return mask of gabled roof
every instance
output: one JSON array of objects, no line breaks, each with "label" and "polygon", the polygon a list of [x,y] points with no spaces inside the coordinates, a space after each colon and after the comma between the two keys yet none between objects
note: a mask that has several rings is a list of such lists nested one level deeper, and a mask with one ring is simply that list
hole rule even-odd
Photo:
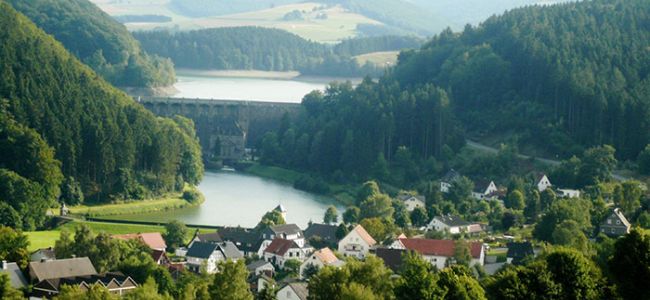
[{"label": "gabled roof", "polygon": [[324,224],[312,223],[304,232],[304,236],[308,239],[312,237],[317,236],[321,238],[326,241],[337,241],[336,232],[339,226],[334,225]]},{"label": "gabled roof", "polygon": [[536,184],[539,184],[544,178],[545,176],[549,181],[550,184],[550,179],[548,179],[547,175],[542,173],[543,174],[538,174],[536,177]]},{"label": "gabled roof", "polygon": [[125,240],[135,239],[139,239],[149,247],[152,249],[166,249],[167,246],[160,232],[152,232],[150,233],[136,233],[132,234],[112,235],[113,238]]},{"label": "gabled roof", "polygon": [[466,226],[471,224],[458,216],[448,215],[445,216],[437,216],[433,218],[438,220],[442,223],[446,225],[451,227],[460,226]]},{"label": "gabled roof", "polygon": [[164,257],[166,257],[166,252],[161,250],[153,250],[151,254],[152,257],[155,262],[157,262]]},{"label": "gabled roof", "polygon": [[622,212],[619,208],[615,208],[610,216],[613,216],[617,218],[621,221],[621,224],[628,228],[632,226],[631,225]]},{"label": "gabled roof", "polygon": [[390,268],[392,271],[397,272],[400,270],[402,263],[402,258],[404,254],[407,250],[402,249],[384,248],[377,248],[375,253],[377,257],[381,258],[386,266]]},{"label": "gabled roof", "polygon": [[294,283],[290,283],[284,288],[288,287],[291,288],[300,300],[305,300],[307,299],[309,294],[308,289],[308,284],[303,282],[292,282]]},{"label": "gabled roof", "polygon": [[275,238],[271,243],[264,251],[266,253],[270,253],[276,255],[283,256],[286,254],[289,249],[300,248],[293,240],[287,240],[279,238]]},{"label": "gabled roof", "polygon": [[225,258],[228,259],[237,260],[235,259],[243,258],[243,254],[242,254],[234,243],[230,242],[226,242],[222,243],[217,244],[223,253]]},{"label": "gabled roof", "polygon": [[290,235],[296,234],[301,235],[302,235],[302,230],[295,224],[284,224],[282,225],[278,225],[270,226],[269,228],[275,235],[279,236],[283,234]]},{"label": "gabled roof", "polygon": [[329,265],[335,263],[340,260],[335,256],[335,255],[328,247],[315,251],[312,255],[322,262],[325,265]]},{"label": "gabled roof", "polygon": [[209,258],[212,254],[213,252],[218,250],[218,246],[217,244],[202,242],[194,242],[186,254],[186,256],[191,257],[193,257],[205,259]]},{"label": "gabled roof", "polygon": [[38,249],[31,254],[30,259],[32,261],[39,261],[43,259],[48,260],[52,260],[56,259],[55,250],[51,247],[47,248]]},{"label": "gabled roof", "polygon": [[111,272],[107,273],[84,276],[78,276],[62,278],[48,279],[41,281],[34,286],[35,289],[41,289],[51,291],[58,291],[62,285],[79,286],[86,286],[88,287],[95,284],[99,284],[109,289],[109,290],[113,289],[138,286],[129,276],[126,276],[120,272]]},{"label": "gabled roof", "polygon": [[251,262],[251,263],[247,265],[247,269],[251,272],[253,272],[257,269],[264,266],[269,265],[273,268],[274,268],[272,264],[271,263],[264,260],[256,260],[258,261]]},{"label": "gabled roof", "polygon": [[232,241],[240,250],[248,252],[257,251],[260,247],[263,240],[260,233],[256,231],[244,228],[236,227],[227,227],[219,230],[218,232],[224,241]]},{"label": "gabled roof", "polygon": [[353,232],[356,232],[367,244],[371,246],[376,244],[377,243],[374,239],[361,225],[357,225],[348,235]]},{"label": "gabled roof", "polygon": [[[408,250],[412,250],[424,255],[439,256],[452,257],[454,256],[456,241],[452,240],[417,239],[400,239],[401,244]],[[470,242],[469,245],[470,249],[470,253],[473,258],[479,258],[484,245],[479,242]]]},{"label": "gabled roof", "polygon": [[213,232],[215,233],[211,233],[197,234],[196,237],[199,241],[203,242],[207,242],[218,243],[223,241],[221,235],[217,232]]},{"label": "gabled roof", "polygon": [[281,204],[280,204],[274,208],[274,210],[279,212],[283,213],[287,212],[287,209]]},{"label": "gabled roof", "polygon": [[43,281],[41,280],[81,276],[94,275],[98,274],[88,257],[82,257],[80,258],[75,258],[56,260],[41,262],[30,262],[29,264],[30,274],[34,274],[36,278],[32,278],[38,281]]},{"label": "gabled roof", "polygon": [[426,202],[426,198],[425,196],[417,195],[414,196],[409,194],[401,194],[397,196],[398,200],[402,201],[406,201],[412,198],[414,198],[420,201],[425,202]]},{"label": "gabled roof", "polygon": [[441,182],[444,182],[449,183],[453,182],[462,176],[459,173],[453,169],[451,169],[441,178]]},{"label": "gabled roof", "polygon": [[[28,283],[19,267],[16,263],[3,263],[0,267],[0,272],[8,275],[10,280],[11,286],[14,288],[19,289],[27,286]],[[1,268],[4,266],[5,268]]]},{"label": "gabled roof", "polygon": [[477,180],[476,182],[475,180],[474,191],[474,192],[481,193],[485,193],[488,188],[494,181],[490,180]]}]

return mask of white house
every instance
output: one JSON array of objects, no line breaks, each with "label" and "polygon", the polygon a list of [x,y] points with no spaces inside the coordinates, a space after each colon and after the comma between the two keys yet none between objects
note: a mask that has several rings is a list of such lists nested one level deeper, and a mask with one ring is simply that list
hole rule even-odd
[{"label": "white house", "polygon": [[285,286],[278,291],[276,296],[278,300],[306,300],[309,294],[308,287],[307,283],[297,282],[293,282],[295,283],[290,283]]},{"label": "white house", "polygon": [[244,257],[232,242],[226,242],[221,244],[200,242],[193,242],[191,247],[187,251],[186,255],[187,263],[187,268],[191,271],[199,273],[201,268],[205,267],[208,274],[213,274],[218,271],[217,267],[219,262],[227,260],[233,260],[235,261]]},{"label": "white house", "polygon": [[299,247],[305,247],[305,240],[303,231],[295,224],[285,224],[283,225],[278,225],[270,226],[262,231],[262,238],[263,240],[258,250],[258,254],[260,257],[264,256],[264,250],[271,244],[273,240],[277,238],[294,241]]},{"label": "white house", "polygon": [[377,244],[377,243],[367,232],[361,225],[357,225],[354,229],[347,234],[343,239],[339,241],[338,246],[338,251],[345,256],[358,257],[356,258],[363,259],[367,255],[371,247]]},{"label": "white house", "polygon": [[542,192],[548,188],[551,188],[552,186],[549,179],[548,178],[545,174],[538,178],[537,187],[538,191],[541,192]]},{"label": "white house", "polygon": [[472,193],[472,195],[475,199],[479,200],[483,200],[489,198],[490,198],[498,192],[498,189],[494,181],[490,181],[489,183],[485,184],[477,183],[475,187],[475,189]]},{"label": "white house", "polygon": [[450,190],[454,182],[460,178],[461,176],[458,172],[453,169],[451,169],[441,178],[440,183],[440,191],[443,193],[449,193]]},{"label": "white house", "polygon": [[313,249],[310,247],[300,247],[296,242],[292,240],[288,240],[280,238],[275,238],[272,242],[264,251],[264,260],[272,263],[281,268],[284,268],[284,265],[287,260],[295,259],[301,262],[305,260],[308,254]]},{"label": "white house", "polygon": [[560,189],[556,190],[558,191],[557,195],[562,198],[580,198],[581,193],[579,190],[569,189]]},{"label": "white house", "polygon": [[273,265],[269,262],[264,260],[256,260],[258,261],[254,261],[247,265],[248,272],[255,276],[259,276],[263,274],[273,274],[275,273],[275,269]]},{"label": "white house", "polygon": [[[427,261],[439,269],[442,269],[452,263],[455,252],[457,241],[451,240],[416,239],[410,239],[398,239],[392,244],[392,248],[397,249],[402,249],[414,251],[420,254]],[[477,265],[477,264],[483,266],[485,257],[485,248],[482,242],[468,242],[471,257],[470,266]]]},{"label": "white house", "polygon": [[418,196],[420,195],[415,196],[407,194],[400,194],[397,198],[404,203],[405,206],[407,211],[411,212],[417,207],[426,208],[426,198],[423,196]]},{"label": "white house", "polygon": [[319,269],[330,265],[340,267],[345,263],[343,261],[339,260],[329,248],[324,248],[319,250],[312,253],[303,263],[300,267],[299,278],[303,279],[304,270],[311,266],[315,267]]},{"label": "white house", "polygon": [[433,230],[438,231],[447,232],[451,234],[458,234],[462,232],[470,233],[474,233],[482,231],[480,224],[472,223],[466,221],[462,219],[458,216],[446,215],[448,216],[437,216],[433,218],[427,227],[428,230]]}]

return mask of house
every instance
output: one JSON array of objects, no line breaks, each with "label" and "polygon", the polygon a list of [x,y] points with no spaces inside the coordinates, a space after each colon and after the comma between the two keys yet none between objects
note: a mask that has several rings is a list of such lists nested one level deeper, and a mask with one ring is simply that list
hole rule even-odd
[{"label": "house", "polygon": [[569,189],[558,189],[557,192],[557,196],[561,198],[580,198],[581,193],[579,190]]},{"label": "house", "polygon": [[609,236],[616,237],[624,235],[630,232],[631,225],[619,208],[615,208],[611,214],[600,224],[600,232],[601,232]]},{"label": "house", "polygon": [[441,178],[440,183],[440,191],[443,193],[449,193],[450,190],[454,182],[460,178],[461,176],[458,172],[453,169],[451,169]]},{"label": "house", "polygon": [[187,268],[191,271],[199,273],[202,267],[205,267],[208,274],[215,274],[218,270],[218,263],[227,260],[231,260],[235,261],[244,257],[232,242],[225,242],[220,244],[200,242],[194,242],[191,248],[189,248],[186,255],[187,261]]},{"label": "house", "polygon": [[521,264],[523,260],[527,257],[535,255],[531,242],[511,242],[507,244],[508,250],[506,256],[506,262],[512,264],[517,265]]},{"label": "house", "polygon": [[286,220],[287,212],[288,212],[286,208],[281,204],[280,204],[274,208],[274,211],[276,211],[280,213],[284,220]]},{"label": "house", "polygon": [[486,183],[478,182],[475,184],[475,188],[472,194],[473,197],[478,200],[490,199],[495,198],[498,193],[498,189],[494,181],[490,181]]},{"label": "house", "polygon": [[[398,249],[402,249],[414,251],[420,254],[427,261],[441,270],[452,262],[455,253],[457,241],[451,240],[416,239],[407,239],[397,239],[392,245],[393,248]],[[470,266],[477,265],[484,266],[485,252],[485,248],[482,242],[469,242],[470,253],[471,257]]]},{"label": "house", "polygon": [[151,254],[152,257],[155,263],[159,265],[168,266],[171,264],[171,260],[168,257],[165,251],[157,250],[153,250]]},{"label": "house", "polygon": [[385,265],[389,268],[395,273],[399,272],[402,264],[403,255],[408,251],[404,249],[386,248],[381,248],[375,249],[375,255],[383,260]]},{"label": "house", "polygon": [[553,187],[548,178],[547,175],[543,174],[539,176],[537,182],[537,188],[539,192],[542,192],[549,188]]},{"label": "house", "polygon": [[140,240],[151,249],[155,250],[166,251],[167,246],[160,232],[152,232],[150,233],[123,234],[121,235],[112,235],[113,238],[124,240],[138,239]]},{"label": "house", "polygon": [[371,248],[378,243],[368,233],[361,225],[357,225],[354,229],[347,234],[344,238],[339,241],[338,246],[338,251],[347,257],[355,257],[361,259],[365,258]]},{"label": "house", "polygon": [[406,207],[407,211],[412,212],[417,207],[426,208],[426,197],[418,195],[415,196],[407,194],[400,194],[397,198],[404,203],[405,207]]},{"label": "house", "polygon": [[263,274],[258,277],[253,290],[256,290],[258,294],[263,290],[269,286],[274,288],[276,284],[272,277],[270,277],[264,274]]},{"label": "house", "polygon": [[83,291],[87,291],[94,285],[100,285],[108,290],[112,294],[121,296],[130,291],[137,288],[137,283],[130,277],[118,272],[111,272],[109,273],[61,278],[46,279],[34,285],[33,288],[32,296],[37,297],[45,297],[50,298],[59,294],[61,287],[65,285],[78,287]]},{"label": "house", "polygon": [[295,224],[284,224],[282,225],[276,225],[268,227],[262,231],[262,238],[266,240],[272,240],[278,238],[295,241],[300,247],[304,247],[305,243],[304,235],[301,229]]},{"label": "house", "polygon": [[36,261],[51,260],[55,260],[56,258],[55,252],[53,248],[49,247],[50,248],[43,248],[38,250],[34,252],[30,255],[30,261]]},{"label": "house", "polygon": [[264,260],[272,263],[281,268],[283,268],[286,261],[289,260],[294,259],[302,262],[306,257],[307,253],[312,249],[310,248],[304,248],[297,244],[294,240],[290,240],[279,238],[275,238],[272,242],[264,251]]},{"label": "house", "polygon": [[200,234],[198,229],[197,229],[192,239],[188,245],[187,248],[191,247],[191,243],[198,241],[202,242],[213,243],[220,243],[224,241],[221,236],[218,232]]},{"label": "house", "polygon": [[326,266],[333,266],[338,267],[343,266],[344,262],[338,259],[332,251],[328,248],[324,248],[317,251],[314,251],[303,263],[300,267],[299,274],[299,278],[303,279],[304,270],[311,266],[320,269]]},{"label": "house", "polygon": [[263,251],[262,246],[263,241],[265,240],[261,237],[260,233],[254,230],[245,228],[237,227],[227,227],[219,230],[218,232],[223,241],[230,241],[235,244],[235,245],[244,256],[250,257],[254,255],[260,255],[261,257],[260,251]]},{"label": "house", "polygon": [[482,231],[482,227],[478,224],[472,223],[465,221],[458,216],[447,215],[445,216],[437,216],[433,218],[427,227],[428,230],[433,230],[438,231],[447,232],[451,234],[458,234],[462,232],[471,233],[476,233]]},{"label": "house", "polygon": [[[310,223],[308,227],[304,232],[304,236],[307,241],[317,240],[325,244],[335,246],[338,242],[338,238],[335,236],[339,226],[327,224]],[[311,245],[316,246],[315,243]]]},{"label": "house", "polygon": [[34,282],[40,282],[49,279],[56,279],[82,276],[97,275],[97,272],[88,257],[83,257],[79,258],[72,258],[48,261],[30,262],[28,267],[29,271],[29,275],[33,283]]},{"label": "house", "polygon": [[308,289],[307,283],[297,282],[287,284],[277,292],[277,300],[306,300],[309,294]]},{"label": "house", "polygon": [[14,262],[10,263],[3,259],[1,266],[0,272],[8,275],[10,282],[11,286],[16,289],[21,289],[27,287],[28,283],[18,265]]},{"label": "house", "polygon": [[246,266],[248,270],[248,271],[255,276],[259,276],[263,274],[266,274],[270,276],[275,273],[275,268],[271,263],[264,260],[259,260],[252,262]]}]

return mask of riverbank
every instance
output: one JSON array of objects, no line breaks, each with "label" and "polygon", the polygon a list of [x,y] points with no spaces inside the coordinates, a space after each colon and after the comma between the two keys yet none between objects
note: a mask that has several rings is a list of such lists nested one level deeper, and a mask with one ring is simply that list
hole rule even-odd
[{"label": "riverbank", "polygon": [[[293,186],[296,181],[306,174],[292,170],[274,166],[269,166],[255,163],[243,169],[243,172],[264,178],[270,179],[289,184]],[[324,195],[332,198],[342,205],[347,206],[353,205],[355,201],[355,196],[353,192],[357,189],[351,185],[333,184],[329,182],[326,182],[330,192]]]},{"label": "riverbank", "polygon": [[[169,193],[163,196],[154,199],[144,200],[134,200],[122,203],[97,205],[82,205],[70,207],[69,212],[71,215],[92,217],[128,214],[147,213],[170,210],[198,206],[202,204],[205,200],[198,188],[187,186],[183,192],[173,193]],[[183,194],[187,192],[197,194],[199,198],[191,202],[183,198]]]},{"label": "riverbank", "polygon": [[208,70],[186,69],[176,69],[176,75],[181,76],[208,77],[217,78],[251,78],[258,79],[281,80],[291,80],[305,82],[312,82],[316,83],[325,82],[342,82],[349,81],[356,85],[364,79],[359,77],[340,77],[326,76],[304,75],[297,71],[274,71],[252,70]]}]

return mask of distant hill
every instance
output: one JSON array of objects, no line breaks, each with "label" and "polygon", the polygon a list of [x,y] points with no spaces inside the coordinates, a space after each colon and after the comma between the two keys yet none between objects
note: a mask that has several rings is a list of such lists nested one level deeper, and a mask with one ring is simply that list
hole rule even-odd
[{"label": "distant hill", "polygon": [[95,70],[114,85],[128,87],[148,87],[167,86],[173,84],[175,77],[173,67],[169,61],[155,56],[149,55],[141,49],[138,43],[130,34],[125,27],[109,16],[88,0],[32,0],[28,1],[18,0],[6,0],[17,10],[27,16],[47,33],[51,34],[58,40],[72,53]]},{"label": "distant hill", "polygon": [[230,0],[171,0],[169,4],[173,10],[180,14],[191,17],[197,17],[218,16],[252,11],[266,9],[278,6],[303,2],[302,0],[238,0],[234,1]]},{"label": "distant hill", "polygon": [[596,0],[542,7],[538,6],[513,10],[502,16],[490,18],[477,27],[467,29],[461,34],[445,32],[437,36],[420,50],[402,54],[394,72],[395,78],[405,86],[415,86],[432,83],[451,92],[455,111],[470,132],[478,137],[509,136],[521,146],[552,155],[566,156],[581,152],[583,147],[604,144],[614,145],[620,158],[633,159],[650,141],[650,40],[650,2],[642,0]]},{"label": "distant hill", "polygon": [[112,86],[68,52],[62,45],[4,2],[0,2],[0,63],[0,99],[5,99],[0,108],[0,209],[4,214],[8,209],[2,204],[8,204],[21,215],[35,216],[23,222],[25,228],[32,229],[42,223],[46,211],[57,199],[63,174],[66,184],[81,187],[87,202],[105,202],[122,199],[138,199],[170,191],[178,191],[185,183],[198,184],[202,177],[203,167],[201,162],[200,149],[191,121],[179,118],[174,120],[157,117],[123,93]]}]

